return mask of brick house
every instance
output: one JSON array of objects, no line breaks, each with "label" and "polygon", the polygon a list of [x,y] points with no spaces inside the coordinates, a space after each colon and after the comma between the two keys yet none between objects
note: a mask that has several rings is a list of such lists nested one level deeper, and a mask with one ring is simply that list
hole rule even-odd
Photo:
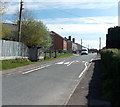
[{"label": "brick house", "polygon": [[78,50],[79,54],[81,52],[82,48],[82,46],[80,44],[76,43]]},{"label": "brick house", "polygon": [[60,50],[67,51],[67,41],[62,37],[58,34],[53,31],[51,31],[51,35],[53,40],[53,45],[52,50],[54,50],[57,51],[55,50],[59,51]]},{"label": "brick house", "polygon": [[69,36],[67,40],[67,48],[68,52],[72,52],[72,45],[71,36]]},{"label": "brick house", "polygon": [[78,46],[75,42],[75,37],[74,39],[73,37],[71,41],[71,37],[70,35],[67,40],[68,47],[67,48],[68,52],[72,52],[76,53],[78,50]]},{"label": "brick house", "polygon": [[73,38],[72,41],[72,51],[75,53],[77,53],[78,49],[78,47],[76,43],[75,42],[75,38]]}]

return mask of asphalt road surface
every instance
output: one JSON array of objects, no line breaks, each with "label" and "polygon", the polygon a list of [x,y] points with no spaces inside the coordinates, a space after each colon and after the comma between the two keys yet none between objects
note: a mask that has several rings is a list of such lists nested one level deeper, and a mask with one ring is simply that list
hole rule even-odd
[{"label": "asphalt road surface", "polygon": [[2,79],[2,104],[5,105],[65,105],[69,99],[80,80],[83,75],[83,74],[89,65],[90,61],[95,58],[96,54],[90,54],[88,55],[76,55],[68,58],[64,58],[62,61],[54,63],[52,61],[47,65],[42,65],[40,68],[29,71],[22,72],[18,74],[8,75],[3,76]]}]

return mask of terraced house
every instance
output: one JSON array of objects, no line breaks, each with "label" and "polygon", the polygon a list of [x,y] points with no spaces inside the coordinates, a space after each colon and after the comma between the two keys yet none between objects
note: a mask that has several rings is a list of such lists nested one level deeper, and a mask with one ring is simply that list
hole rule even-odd
[{"label": "terraced house", "polygon": [[52,46],[53,51],[67,51],[67,40],[66,42],[65,38],[61,37],[60,35],[53,31],[51,31],[51,35],[53,40],[53,48]]}]

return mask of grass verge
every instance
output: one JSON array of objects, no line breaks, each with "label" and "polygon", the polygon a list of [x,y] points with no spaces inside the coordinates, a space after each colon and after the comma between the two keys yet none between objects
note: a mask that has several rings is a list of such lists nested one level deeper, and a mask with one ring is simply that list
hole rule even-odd
[{"label": "grass verge", "polygon": [[[73,56],[73,54],[71,53],[64,53],[66,54],[61,54],[60,56],[60,54],[56,57],[59,58],[61,58]],[[39,60],[39,62],[43,62],[48,61],[55,60],[56,58],[50,58],[48,55],[45,60]]]},{"label": "grass verge", "polygon": [[[23,66],[33,64],[36,62],[31,62],[30,60],[23,58],[17,58],[15,59],[5,60],[1,61],[0,71],[1,70],[5,70],[14,68]],[[62,58],[66,57],[73,56],[73,54],[68,53],[59,55],[58,56],[57,58]],[[51,58],[47,56],[45,60],[40,60],[37,62],[42,62],[54,60],[56,58]]]},{"label": "grass verge", "polygon": [[60,56],[57,57],[60,58],[61,58],[73,56],[73,54],[69,53],[65,53],[67,54],[64,54]]},{"label": "grass verge", "polygon": [[5,70],[10,69],[18,67],[28,65],[33,64],[35,63],[28,60],[29,59],[25,59],[21,58],[23,59],[19,58],[17,58],[15,59],[5,60],[1,61],[2,65],[1,67],[3,67],[0,69]]}]

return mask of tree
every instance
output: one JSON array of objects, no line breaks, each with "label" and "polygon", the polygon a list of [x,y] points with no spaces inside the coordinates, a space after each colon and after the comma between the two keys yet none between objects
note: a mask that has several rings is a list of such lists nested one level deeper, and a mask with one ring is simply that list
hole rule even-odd
[{"label": "tree", "polygon": [[1,17],[4,13],[5,7],[6,9],[6,3],[1,1],[0,2],[0,15]]},{"label": "tree", "polygon": [[27,19],[22,21],[22,34],[21,41],[27,45],[28,47],[33,48],[38,48],[49,49],[47,48],[51,47],[51,43],[52,39],[51,38],[50,33],[46,27],[41,21],[37,21],[31,18]]},{"label": "tree", "polygon": [[[38,48],[41,48],[45,50],[45,51],[49,49],[52,45],[52,40],[50,34],[50,33],[47,28],[41,21],[37,21],[33,19],[32,12],[28,10],[24,10],[22,13],[22,19],[21,34],[20,41],[27,45],[29,48],[29,59],[32,61],[37,61],[38,59]],[[19,19],[17,18],[19,15],[18,11],[15,16],[18,16],[15,18]],[[18,22],[17,23],[18,25]]]},{"label": "tree", "polygon": [[[52,39],[51,38],[50,33],[45,25],[40,21],[38,21],[34,20],[33,14],[32,11],[25,9],[23,9],[22,14],[22,25],[21,29],[22,27],[21,31],[22,29],[21,34],[21,42],[25,43],[28,47],[40,48],[40,47],[44,49],[49,49],[47,48],[51,47],[51,43]],[[16,11],[16,14],[14,14],[14,18],[15,22],[17,20],[19,20],[18,19],[19,15],[19,11]],[[17,23],[18,25],[18,22],[19,21],[17,21]]]},{"label": "tree", "polygon": [[4,11],[6,7],[6,3],[1,1],[0,2],[0,40],[2,37],[2,16],[4,13]]},{"label": "tree", "polygon": [[11,30],[4,26],[6,25],[2,24],[2,39],[9,40],[13,37],[11,36],[12,34]]},{"label": "tree", "polygon": [[[32,18],[33,19],[34,18],[33,15],[32,11],[31,11],[27,9],[23,9],[22,12],[22,21]],[[20,14],[19,10],[17,10],[16,13],[15,12],[13,19],[14,17],[14,23],[18,23],[19,18],[19,14]]]}]

